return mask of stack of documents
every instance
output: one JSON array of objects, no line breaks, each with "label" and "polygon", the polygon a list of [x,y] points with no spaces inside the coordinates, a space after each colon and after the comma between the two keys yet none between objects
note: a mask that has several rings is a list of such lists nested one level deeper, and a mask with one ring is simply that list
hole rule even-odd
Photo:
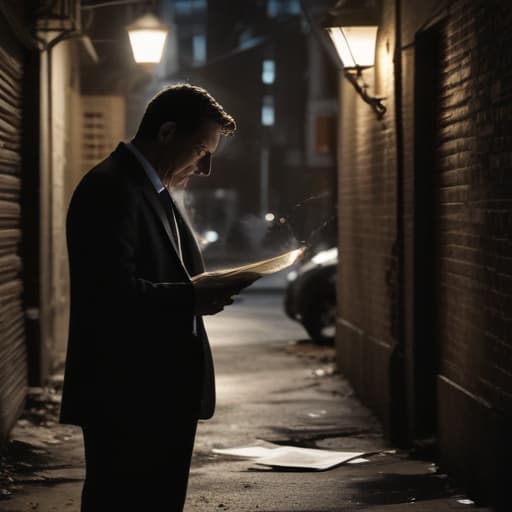
[{"label": "stack of documents", "polygon": [[344,463],[354,463],[365,462],[368,460],[361,458],[365,452],[345,452],[287,446],[266,447],[260,446],[248,446],[228,449],[213,449],[214,453],[239,457],[250,459],[255,463],[272,467],[292,468],[317,470],[319,471],[326,470]]}]

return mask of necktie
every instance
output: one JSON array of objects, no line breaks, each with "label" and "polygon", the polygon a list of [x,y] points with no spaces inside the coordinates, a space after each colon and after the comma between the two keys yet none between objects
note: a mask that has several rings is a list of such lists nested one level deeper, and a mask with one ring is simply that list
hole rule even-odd
[{"label": "necktie", "polygon": [[181,245],[181,240],[173,202],[170,194],[166,188],[159,193],[159,197],[165,209],[178,250],[178,254],[181,260],[183,260]]},{"label": "necktie", "polygon": [[[185,266],[181,245],[181,238],[179,233],[179,229],[176,214],[176,208],[169,192],[166,188],[159,193],[159,197],[164,207],[168,217],[178,249],[178,253],[179,257]],[[198,331],[197,326],[197,318],[193,315],[192,324],[192,332],[197,335]]]}]

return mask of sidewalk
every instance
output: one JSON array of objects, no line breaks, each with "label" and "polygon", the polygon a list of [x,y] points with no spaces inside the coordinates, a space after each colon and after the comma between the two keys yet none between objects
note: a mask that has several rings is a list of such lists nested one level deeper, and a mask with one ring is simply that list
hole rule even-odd
[{"label": "sidewalk", "polygon": [[[468,500],[432,462],[411,459],[405,451],[396,451],[385,441],[379,424],[370,412],[357,401],[348,383],[338,375],[332,374],[333,368],[329,349],[320,350],[307,345],[293,345],[275,344],[264,353],[259,346],[241,347],[232,347],[222,350],[218,363],[222,368],[237,360],[229,375],[220,375],[220,391],[224,396],[216,418],[202,426],[199,435],[186,512],[205,512],[213,510],[283,512],[346,512],[353,511],[392,512],[436,512],[486,510],[472,506]],[[333,450],[371,452],[367,463],[352,465],[347,464],[324,472],[298,471],[279,471],[257,467],[249,461],[211,454],[211,449],[254,444],[258,440],[289,445]],[[233,383],[238,381],[237,375],[244,375],[244,390],[233,389]]]},{"label": "sidewalk", "polygon": [[[348,383],[333,371],[333,349],[294,342],[303,336],[301,327],[284,319],[278,294],[245,294],[245,296],[222,315],[208,318],[208,326],[212,339],[218,379],[218,406],[214,419],[200,423],[192,466],[186,512],[230,511],[235,512],[337,512],[361,511],[382,512],[442,512],[486,510],[466,503],[468,499],[432,462],[412,459],[405,451],[393,451],[384,438],[377,419],[356,400]],[[4,499],[0,499],[0,512],[25,512],[34,510],[48,512],[78,512],[83,466],[80,429],[53,423],[56,395],[50,394],[34,405],[31,414],[17,424],[4,459],[0,482]],[[226,448],[261,443],[260,441],[332,450],[371,452],[366,463],[343,465],[324,472],[299,471],[276,471],[247,461],[213,453],[212,448]]]}]

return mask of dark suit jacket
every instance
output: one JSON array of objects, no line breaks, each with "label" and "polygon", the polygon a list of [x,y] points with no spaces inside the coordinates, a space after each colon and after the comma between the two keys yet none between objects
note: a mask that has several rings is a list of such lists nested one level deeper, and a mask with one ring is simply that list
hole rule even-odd
[{"label": "dark suit jacket", "polygon": [[67,215],[67,233],[71,290],[69,336],[60,422],[79,425],[98,424],[106,421],[112,424],[140,426],[163,417],[210,418],[214,413],[215,393],[212,357],[202,318],[197,319],[196,336],[193,331],[194,296],[190,276],[203,271],[202,259],[193,234],[181,215],[177,214],[185,265],[180,261],[166,211],[145,172],[131,152],[121,143],[110,156],[86,174],[74,192]]}]

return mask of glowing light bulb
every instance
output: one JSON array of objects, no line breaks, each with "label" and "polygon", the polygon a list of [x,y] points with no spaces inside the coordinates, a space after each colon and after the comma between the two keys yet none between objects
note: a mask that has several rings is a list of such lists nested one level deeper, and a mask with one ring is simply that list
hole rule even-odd
[{"label": "glowing light bulb", "polygon": [[146,14],[127,27],[134,58],[137,63],[159,63],[161,59],[166,38],[168,31],[168,27],[164,25],[152,14]]}]

